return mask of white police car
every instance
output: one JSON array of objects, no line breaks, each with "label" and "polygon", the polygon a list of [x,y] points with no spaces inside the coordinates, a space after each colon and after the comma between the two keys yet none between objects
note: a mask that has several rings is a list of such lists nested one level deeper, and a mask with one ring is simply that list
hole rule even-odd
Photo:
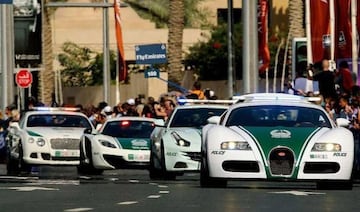
[{"label": "white police car", "polygon": [[337,119],[335,124],[321,106],[310,103],[302,97],[285,94],[250,94],[245,96],[242,103],[234,104],[222,117],[213,117],[210,124],[203,128],[202,139],[202,152],[200,181],[201,187],[209,187],[226,186],[228,180],[254,179],[279,180],[313,181],[317,183],[318,188],[336,187],[350,189],[352,188],[352,172],[354,157],[354,141],[353,134],[347,129],[340,126],[347,126],[348,121],[343,119]]},{"label": "white police car", "polygon": [[32,111],[28,111],[20,118],[19,122],[14,122],[10,124],[9,131],[7,138],[7,147],[8,151],[7,162],[7,168],[8,174],[15,175],[21,172],[29,172],[32,166],[43,165],[78,165],[80,152],[79,149],[80,138],[85,129],[93,129],[93,126],[85,114],[80,112],[76,112],[74,108],[54,108],[40,107]]}]

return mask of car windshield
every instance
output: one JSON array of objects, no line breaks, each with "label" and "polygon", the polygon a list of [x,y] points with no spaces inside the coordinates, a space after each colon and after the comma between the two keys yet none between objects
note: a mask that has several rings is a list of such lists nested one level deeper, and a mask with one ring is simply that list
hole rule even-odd
[{"label": "car windshield", "polygon": [[192,127],[199,128],[207,124],[207,119],[211,117],[212,116],[219,116],[227,109],[223,108],[188,108],[186,109],[178,109],[171,120],[170,127]]},{"label": "car windshield", "polygon": [[292,127],[326,127],[330,128],[331,124],[325,113],[321,110],[313,108],[294,106],[263,105],[259,106],[241,107],[235,109],[230,113],[225,126],[244,126],[267,127],[277,126]]},{"label": "car windshield", "polygon": [[115,121],[107,122],[102,131],[102,134],[118,138],[150,138],[150,135],[155,126],[156,125],[152,122],[148,121],[125,120],[121,120],[123,121]]},{"label": "car windshield", "polygon": [[91,128],[91,124],[86,117],[85,117],[78,115],[56,114],[37,114],[33,115],[30,115],[27,120],[27,127],[70,127],[87,128]]}]

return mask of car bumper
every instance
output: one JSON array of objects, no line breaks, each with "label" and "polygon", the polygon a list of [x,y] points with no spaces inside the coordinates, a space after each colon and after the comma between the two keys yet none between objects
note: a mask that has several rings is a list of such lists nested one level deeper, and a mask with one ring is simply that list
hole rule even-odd
[{"label": "car bumper", "polygon": [[199,152],[181,151],[173,155],[167,154],[166,159],[166,170],[175,172],[177,171],[181,172],[188,171],[199,171],[200,169],[201,153]]},{"label": "car bumper", "polygon": [[118,149],[115,149],[111,150],[107,150],[103,152],[94,152],[93,155],[93,164],[95,168],[100,169],[110,169],[138,167],[145,167],[149,165],[150,159],[149,161],[150,155],[150,150],[132,150]]},{"label": "car bumper", "polygon": [[347,180],[351,179],[352,168],[353,164],[353,154],[349,152],[346,153],[347,156],[342,157],[334,156],[334,153],[322,153],[315,155],[304,156],[300,162],[295,161],[289,173],[285,175],[277,174],[273,174],[274,170],[270,166],[270,162],[266,160],[266,164],[261,160],[255,157],[252,151],[244,151],[240,154],[236,151],[224,151],[222,155],[216,154],[217,155],[208,154],[208,162],[209,176],[216,178],[239,179],[257,179],[292,180]]}]

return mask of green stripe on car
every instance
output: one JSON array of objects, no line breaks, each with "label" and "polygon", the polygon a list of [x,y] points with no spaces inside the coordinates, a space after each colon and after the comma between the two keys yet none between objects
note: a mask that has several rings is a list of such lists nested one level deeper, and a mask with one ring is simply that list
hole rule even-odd
[{"label": "green stripe on car", "polygon": [[123,149],[136,150],[149,150],[150,148],[150,139],[132,138],[116,138],[119,143],[122,147]]}]

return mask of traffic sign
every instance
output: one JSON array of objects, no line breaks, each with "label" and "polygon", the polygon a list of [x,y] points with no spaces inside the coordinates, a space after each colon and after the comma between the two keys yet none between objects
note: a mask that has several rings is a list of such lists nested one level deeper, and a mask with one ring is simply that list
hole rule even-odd
[{"label": "traffic sign", "polygon": [[29,70],[25,69],[22,69],[17,72],[15,77],[17,85],[22,88],[28,88],[31,84],[33,82],[33,78],[32,74]]},{"label": "traffic sign", "polygon": [[159,64],[166,63],[167,61],[166,50],[166,46],[167,45],[159,43],[161,44],[157,44],[139,45],[135,46],[136,60],[136,64]]},{"label": "traffic sign", "polygon": [[0,0],[0,4],[11,4],[14,2],[11,0]]},{"label": "traffic sign", "polygon": [[149,68],[150,69],[146,69],[144,72],[145,76],[145,78],[155,78],[155,77],[159,78],[160,77],[160,73],[159,69]]}]

